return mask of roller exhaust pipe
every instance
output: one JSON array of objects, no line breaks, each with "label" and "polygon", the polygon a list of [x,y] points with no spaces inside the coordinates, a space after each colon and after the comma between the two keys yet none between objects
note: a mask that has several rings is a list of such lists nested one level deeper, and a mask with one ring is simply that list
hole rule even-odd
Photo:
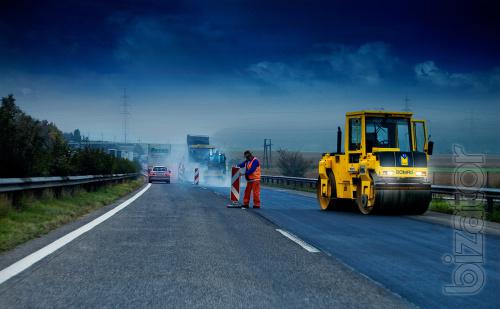
[{"label": "roller exhaust pipe", "polygon": [[340,126],[338,126],[337,137],[337,154],[340,154],[341,152],[341,148],[342,132]]}]

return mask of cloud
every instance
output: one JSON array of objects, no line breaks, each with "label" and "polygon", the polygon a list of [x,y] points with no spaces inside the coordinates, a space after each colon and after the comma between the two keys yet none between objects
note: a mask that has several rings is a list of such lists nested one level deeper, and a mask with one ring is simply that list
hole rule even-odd
[{"label": "cloud", "polygon": [[150,62],[158,60],[158,55],[162,54],[166,55],[172,51],[178,44],[176,41],[177,38],[171,34],[169,25],[176,21],[167,17],[163,19],[141,17],[134,19],[125,30],[124,34],[118,39],[118,43],[114,53],[116,59],[121,62],[128,63],[134,62],[137,63],[144,62],[150,64]]},{"label": "cloud", "polygon": [[492,73],[489,81],[491,86],[498,90],[500,90],[500,67],[495,67],[492,71]]},{"label": "cloud", "polygon": [[500,90],[500,67],[493,68],[492,70],[480,72],[458,73],[449,72],[442,69],[437,66],[434,61],[429,60],[415,65],[414,70],[416,79],[423,83],[431,84],[438,87],[462,88],[486,91],[496,91]]},{"label": "cloud", "polygon": [[[126,70],[162,73],[174,73],[182,75],[203,74],[223,71],[227,67],[224,67],[229,58],[222,55],[229,50],[223,46],[226,39],[226,32],[209,22],[201,23],[185,16],[177,15],[149,16],[137,16],[130,18],[118,14],[107,20],[111,24],[118,25],[121,32],[117,39],[117,43],[113,52],[115,61]],[[124,19],[128,22],[123,23]]]},{"label": "cloud", "polygon": [[399,62],[398,58],[391,54],[389,45],[382,42],[373,42],[362,45],[358,48],[344,45],[326,45],[327,52],[325,53],[310,57],[312,62],[317,61],[328,63],[332,71],[332,77],[358,82],[365,84],[374,85],[380,83],[386,76],[386,75],[394,70]]},{"label": "cloud", "polygon": [[399,63],[399,59],[390,53],[389,45],[382,42],[365,43],[357,48],[349,45],[333,44],[325,44],[316,46],[314,51],[298,59],[293,59],[287,62],[280,62],[262,61],[251,65],[247,68],[247,72],[253,77],[265,82],[272,83],[288,81],[300,81],[306,83],[318,81],[328,81],[338,83],[346,83],[344,82],[366,85],[378,85],[392,72],[396,69]]},{"label": "cloud", "polygon": [[292,67],[292,66],[282,62],[275,62],[263,61],[258,63],[250,65],[247,70],[252,76],[265,82],[271,83],[289,81],[303,81],[309,79],[313,77],[313,73],[307,71]]}]

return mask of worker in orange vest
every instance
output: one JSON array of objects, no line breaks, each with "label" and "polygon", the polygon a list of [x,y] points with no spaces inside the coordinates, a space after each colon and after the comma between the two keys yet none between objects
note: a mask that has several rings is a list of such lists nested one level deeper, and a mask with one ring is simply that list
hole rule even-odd
[{"label": "worker in orange vest", "polygon": [[251,152],[247,150],[244,153],[246,160],[237,166],[241,168],[246,167],[245,176],[247,183],[244,195],[243,203],[242,207],[249,208],[250,196],[253,190],[253,208],[260,208],[260,187],[261,169],[259,160],[253,156]]}]

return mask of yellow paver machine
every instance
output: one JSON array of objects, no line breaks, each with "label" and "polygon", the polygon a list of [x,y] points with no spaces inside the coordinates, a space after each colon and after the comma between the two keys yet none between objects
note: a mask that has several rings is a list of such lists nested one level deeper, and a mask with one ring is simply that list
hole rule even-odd
[{"label": "yellow paver machine", "polygon": [[411,112],[396,112],[367,110],[346,113],[344,152],[341,152],[342,131],[338,127],[337,153],[325,153],[319,161],[317,195],[321,209],[326,210],[334,209],[354,202],[363,214],[369,214],[375,212],[392,212],[412,214],[423,214],[428,208],[431,198],[431,185],[428,179],[428,173],[427,162],[433,150],[433,142],[428,140],[428,135],[425,121],[413,119]]}]

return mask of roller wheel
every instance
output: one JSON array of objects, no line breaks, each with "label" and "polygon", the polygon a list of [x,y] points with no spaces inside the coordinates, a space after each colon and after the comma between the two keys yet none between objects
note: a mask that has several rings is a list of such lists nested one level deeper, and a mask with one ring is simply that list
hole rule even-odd
[{"label": "roller wheel", "polygon": [[430,205],[422,205],[420,206],[416,206],[412,209],[408,210],[408,214],[413,215],[422,215],[428,210],[428,206]]},{"label": "roller wheel", "polygon": [[431,198],[431,192],[424,190],[383,190],[376,192],[375,204],[378,211],[391,214],[408,214],[419,215],[424,213],[427,211]]},{"label": "roller wheel", "polygon": [[368,197],[367,195],[362,193],[361,186],[362,185],[358,185],[357,192],[357,196],[356,203],[360,212],[365,215],[370,214],[374,211],[374,206],[368,206]]},{"label": "roller wheel", "polygon": [[407,213],[411,215],[423,215],[428,209],[432,196],[430,192],[426,194],[425,192],[421,192],[421,195],[417,198],[415,203],[407,210]]},{"label": "roller wheel", "polygon": [[336,202],[336,185],[335,178],[333,173],[330,169],[328,172],[327,170],[328,180],[328,184],[327,182],[328,189],[328,193],[329,193],[327,197],[323,197],[322,195],[320,182],[320,178],[318,177],[317,193],[317,197],[320,205],[321,210],[330,210],[334,209]]}]

